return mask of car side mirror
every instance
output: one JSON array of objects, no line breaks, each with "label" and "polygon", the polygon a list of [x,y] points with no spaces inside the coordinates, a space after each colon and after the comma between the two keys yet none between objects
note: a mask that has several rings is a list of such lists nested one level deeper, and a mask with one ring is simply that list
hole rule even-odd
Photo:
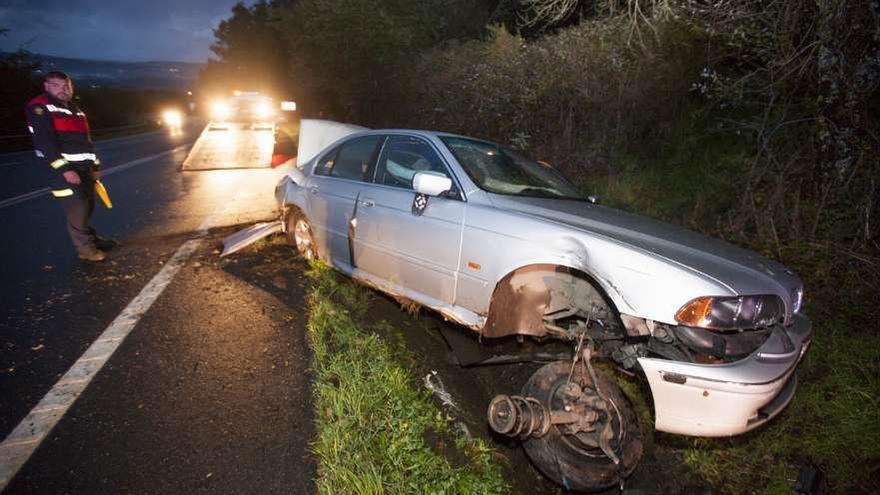
[{"label": "car side mirror", "polygon": [[416,192],[430,196],[437,196],[446,191],[452,188],[452,180],[444,175],[430,172],[418,172],[413,177],[413,187]]}]

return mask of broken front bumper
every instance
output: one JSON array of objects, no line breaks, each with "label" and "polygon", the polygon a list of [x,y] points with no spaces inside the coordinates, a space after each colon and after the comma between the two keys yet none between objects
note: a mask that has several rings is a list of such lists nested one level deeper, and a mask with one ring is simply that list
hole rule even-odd
[{"label": "broken front bumper", "polygon": [[793,397],[796,387],[795,369],[808,346],[812,332],[810,319],[796,314],[793,322],[789,327],[775,329],[765,343],[748,357],[736,362],[717,365],[705,365],[641,357],[639,362],[646,375],[653,395],[655,408],[655,427],[658,431],[697,436],[728,436],[743,433],[757,427],[771,419],[783,410]]}]

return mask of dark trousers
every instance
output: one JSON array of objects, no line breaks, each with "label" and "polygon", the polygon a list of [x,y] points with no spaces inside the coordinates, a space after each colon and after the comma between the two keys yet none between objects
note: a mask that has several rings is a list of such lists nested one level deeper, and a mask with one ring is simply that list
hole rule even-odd
[{"label": "dark trousers", "polygon": [[87,252],[95,249],[95,231],[91,224],[90,220],[95,204],[95,196],[94,181],[89,170],[77,170],[81,181],[79,185],[67,184],[69,188],[73,190],[74,194],[66,197],[57,198],[66,214],[68,232],[74,246],[78,252]]}]

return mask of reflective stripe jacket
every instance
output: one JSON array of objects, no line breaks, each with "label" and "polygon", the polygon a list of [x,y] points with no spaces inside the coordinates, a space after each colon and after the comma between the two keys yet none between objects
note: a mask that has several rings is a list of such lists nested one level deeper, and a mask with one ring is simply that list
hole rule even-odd
[{"label": "reflective stripe jacket", "polygon": [[47,94],[41,94],[28,102],[25,109],[28,126],[32,135],[35,152],[54,172],[54,186],[67,186],[61,174],[75,168],[81,170],[91,167],[94,171],[98,169],[100,163],[95,154],[94,146],[91,140],[88,123],[85,114],[73,103],[65,104]]}]

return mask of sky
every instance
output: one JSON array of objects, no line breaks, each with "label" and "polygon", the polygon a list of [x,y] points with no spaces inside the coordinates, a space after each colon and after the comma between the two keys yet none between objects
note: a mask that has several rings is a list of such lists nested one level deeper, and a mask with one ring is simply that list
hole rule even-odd
[{"label": "sky", "polygon": [[[221,21],[229,17],[235,0],[0,0],[0,28],[9,29],[5,36],[0,35],[0,51],[14,51],[21,47],[31,52],[54,56],[119,61],[160,61],[205,62],[211,55],[210,46],[214,39],[213,31]],[[252,5],[254,1],[242,1],[247,5]]]}]

